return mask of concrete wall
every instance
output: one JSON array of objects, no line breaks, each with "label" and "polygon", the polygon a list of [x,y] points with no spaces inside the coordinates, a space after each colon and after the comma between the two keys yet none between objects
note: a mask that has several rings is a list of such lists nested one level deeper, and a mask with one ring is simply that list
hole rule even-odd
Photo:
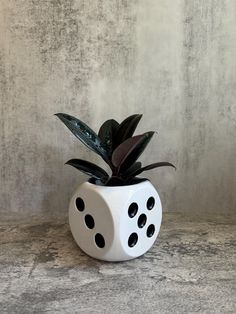
[{"label": "concrete wall", "polygon": [[177,172],[168,168],[150,172],[148,176],[159,190],[165,210],[186,211],[233,211],[236,207],[236,142],[235,138],[236,124],[236,0],[112,0],[108,1],[88,0],[0,0],[0,82],[1,86],[0,161],[0,207],[2,212],[31,213],[66,213],[68,201],[75,187],[87,178],[68,166],[63,166],[64,162],[73,157],[85,158],[102,163],[99,158],[83,147],[53,115],[57,112],[65,112],[78,116],[96,130],[105,119],[114,117],[119,121],[129,114],[144,113],[138,132],[155,129],[158,133],[141,159],[146,163],[165,159],[176,164]]}]

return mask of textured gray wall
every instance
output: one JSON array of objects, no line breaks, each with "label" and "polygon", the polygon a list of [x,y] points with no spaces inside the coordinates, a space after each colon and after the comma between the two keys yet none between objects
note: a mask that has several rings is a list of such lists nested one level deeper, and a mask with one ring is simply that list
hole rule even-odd
[{"label": "textured gray wall", "polygon": [[233,211],[236,207],[236,142],[235,138],[236,124],[236,0],[112,0],[108,1],[88,0],[0,0],[0,79],[1,89],[0,158],[0,207],[3,212],[36,213],[61,213],[67,211],[67,203],[75,187],[86,178],[62,163],[73,157],[87,157],[102,164],[98,157],[87,151],[52,114],[60,111],[76,115],[96,129],[107,118],[114,117],[120,120],[132,113],[145,113],[138,132],[151,129],[158,130],[158,134],[141,159],[146,163],[158,160],[173,161],[177,166],[178,172],[168,168],[147,173],[159,190],[165,210],[188,211]]}]

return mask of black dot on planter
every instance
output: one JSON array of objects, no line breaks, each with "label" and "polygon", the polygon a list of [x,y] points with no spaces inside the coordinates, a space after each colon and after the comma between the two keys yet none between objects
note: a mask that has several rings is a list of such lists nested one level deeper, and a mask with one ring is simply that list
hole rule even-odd
[{"label": "black dot on planter", "polygon": [[137,203],[133,202],[133,204],[132,202],[128,209],[128,214],[130,218],[132,218],[136,215],[138,210],[138,206]]},{"label": "black dot on planter", "polygon": [[84,210],[85,206],[84,202],[82,198],[78,197],[77,199],[76,197],[76,206],[78,210],[82,212]]},{"label": "black dot on planter", "polygon": [[85,223],[86,225],[89,229],[93,229],[95,225],[93,217],[91,215],[87,214],[84,219],[85,219]]},{"label": "black dot on planter", "polygon": [[146,205],[148,210],[154,209],[153,208],[155,204],[155,200],[154,197],[150,197],[148,200]]},{"label": "black dot on planter", "polygon": [[147,216],[145,214],[141,214],[138,219],[138,226],[139,228],[143,228],[145,225],[147,220]]},{"label": "black dot on planter", "polygon": [[154,234],[155,230],[155,226],[153,224],[149,225],[149,227],[147,229],[147,237],[152,237]]},{"label": "black dot on planter", "polygon": [[138,237],[137,233],[133,233],[129,236],[128,243],[129,247],[133,247],[137,244],[138,238]]},{"label": "black dot on planter", "polygon": [[99,233],[98,232],[95,236],[95,241],[96,245],[100,248],[104,248],[105,246],[105,240],[103,236]]}]

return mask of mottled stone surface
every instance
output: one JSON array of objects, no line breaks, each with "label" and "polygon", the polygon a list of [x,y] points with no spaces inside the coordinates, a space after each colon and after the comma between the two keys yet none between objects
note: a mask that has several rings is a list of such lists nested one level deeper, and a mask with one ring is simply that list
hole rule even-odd
[{"label": "mottled stone surface", "polygon": [[109,117],[114,117],[119,121],[129,114],[137,112],[145,114],[137,132],[152,129],[159,133],[141,159],[145,164],[160,160],[167,160],[176,164],[178,171],[163,169],[146,174],[159,189],[165,210],[192,211],[233,212],[236,208],[236,108],[235,104],[236,94],[236,0],[108,0],[0,0],[0,212],[32,213],[66,212],[68,201],[73,191],[85,178],[69,166],[62,167],[68,159],[79,157],[102,163],[100,159],[81,145],[52,114],[63,111],[76,115],[89,124],[97,131],[100,124]]},{"label": "mottled stone surface", "polygon": [[152,249],[142,257],[131,261],[120,263],[107,263],[95,260],[87,256],[77,247],[72,238],[66,219],[40,219],[35,217],[17,220],[12,218],[1,217],[0,236],[0,313],[136,313],[236,313],[236,249],[235,245],[236,225],[235,217],[226,215],[193,217],[169,213],[165,214],[160,236]]}]

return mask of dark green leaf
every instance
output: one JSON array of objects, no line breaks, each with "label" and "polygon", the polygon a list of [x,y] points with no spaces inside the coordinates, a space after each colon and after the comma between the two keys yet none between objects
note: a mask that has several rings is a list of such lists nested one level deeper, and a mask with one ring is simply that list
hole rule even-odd
[{"label": "dark green leaf", "polygon": [[141,168],[142,164],[141,162],[135,162],[134,164],[122,173],[122,176],[125,177],[129,177],[134,172]]},{"label": "dark green leaf", "polygon": [[107,172],[98,166],[90,162],[84,160],[78,159],[72,159],[68,161],[65,163],[72,166],[86,174],[95,177],[93,178],[104,180],[108,179],[109,176],[108,176]]},{"label": "dark green leaf", "polygon": [[139,122],[142,117],[142,115],[140,114],[135,114],[128,117],[124,120],[123,120],[118,129],[116,135],[116,147],[127,139],[131,137],[134,133]]},{"label": "dark green leaf", "polygon": [[119,124],[116,120],[112,119],[105,121],[100,128],[99,131],[98,135],[104,145],[109,153],[110,156],[111,154],[114,146],[115,136],[115,132],[116,134],[118,127],[119,129]]},{"label": "dark green leaf", "polygon": [[108,180],[105,180],[101,181],[101,179],[97,179],[93,177],[92,177],[88,179],[88,182],[96,185],[104,186],[106,181]]},{"label": "dark green leaf", "polygon": [[166,166],[170,166],[176,169],[176,167],[172,164],[168,162],[156,162],[158,163],[154,163],[144,167],[136,170],[131,173],[130,174],[131,177],[134,177],[140,174],[144,171],[150,170],[156,168]]},{"label": "dark green leaf", "polygon": [[114,151],[112,155],[112,162],[114,166],[116,169],[116,173],[122,172],[123,171],[128,168],[137,160],[144,150],[153,136],[154,132],[146,132],[146,133],[132,137],[128,139],[119,145]]},{"label": "dark green leaf", "polygon": [[113,176],[109,178],[109,181],[108,179],[105,185],[108,186],[121,186],[125,185],[125,180],[122,178],[118,176]]},{"label": "dark green leaf", "polygon": [[69,129],[78,139],[90,149],[101,156],[106,162],[108,158],[107,153],[100,139],[94,131],[87,125],[85,123],[78,119],[74,117],[67,114],[61,113],[57,113],[56,115]]}]

